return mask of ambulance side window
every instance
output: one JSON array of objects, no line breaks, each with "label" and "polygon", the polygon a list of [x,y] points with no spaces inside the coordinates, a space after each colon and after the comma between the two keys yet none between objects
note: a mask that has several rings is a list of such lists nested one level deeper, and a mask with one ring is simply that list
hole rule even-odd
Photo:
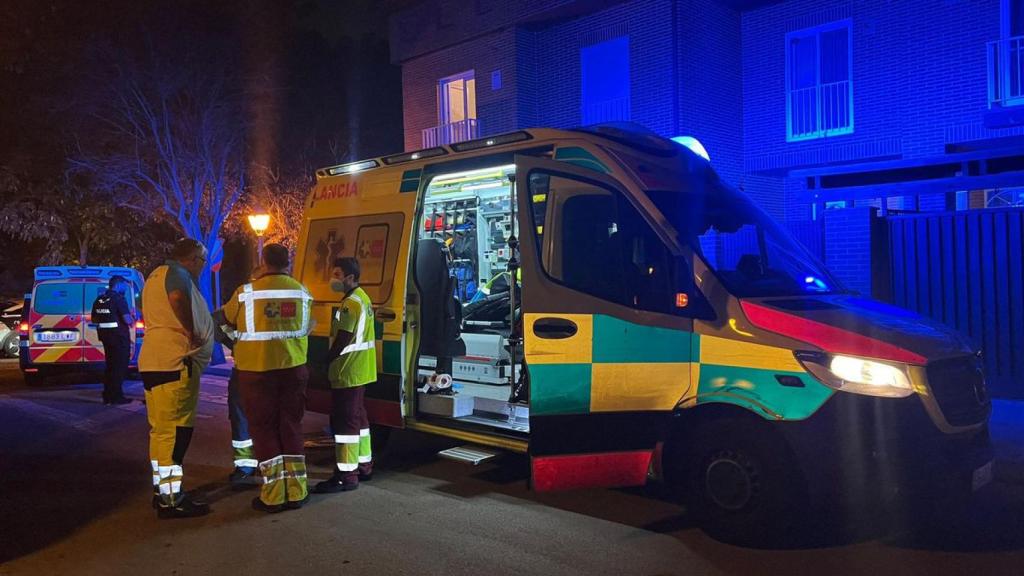
[{"label": "ambulance side window", "polygon": [[532,211],[544,270],[550,277],[569,288],[612,302],[638,309],[669,313],[673,312],[672,260],[667,249],[628,199],[615,190],[581,180],[535,172],[529,178]]}]

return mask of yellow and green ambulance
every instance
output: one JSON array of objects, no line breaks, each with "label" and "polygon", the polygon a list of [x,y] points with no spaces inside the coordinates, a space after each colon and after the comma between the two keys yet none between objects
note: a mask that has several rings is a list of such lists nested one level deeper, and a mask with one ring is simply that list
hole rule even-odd
[{"label": "yellow and green ambulance", "polygon": [[[295,274],[313,293],[316,328],[310,339],[311,364],[324,366],[332,315],[341,299],[328,288],[332,263],[339,256],[357,256],[362,266],[361,284],[375,305],[379,376],[366,392],[371,423],[449,436],[469,443],[448,455],[476,462],[492,448],[528,454],[534,490],[639,485],[658,475],[675,485],[706,528],[729,539],[754,539],[782,531],[800,514],[909,489],[927,495],[940,488],[962,500],[992,478],[987,428],[990,409],[977,349],[954,331],[909,312],[849,292],[811,255],[747,197],[719,178],[701,145],[691,138],[673,141],[625,124],[574,130],[528,130],[321,169],[306,205]],[[326,412],[325,380],[314,378],[310,405]]]}]

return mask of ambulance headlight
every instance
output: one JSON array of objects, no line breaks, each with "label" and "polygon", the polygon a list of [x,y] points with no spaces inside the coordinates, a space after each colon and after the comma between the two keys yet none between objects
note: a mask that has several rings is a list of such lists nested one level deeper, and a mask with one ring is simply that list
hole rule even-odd
[{"label": "ambulance headlight", "polygon": [[900,398],[909,396],[914,392],[904,364],[884,362],[872,359],[844,355],[799,351],[794,354],[804,367],[820,381],[828,386],[841,391],[879,397]]}]

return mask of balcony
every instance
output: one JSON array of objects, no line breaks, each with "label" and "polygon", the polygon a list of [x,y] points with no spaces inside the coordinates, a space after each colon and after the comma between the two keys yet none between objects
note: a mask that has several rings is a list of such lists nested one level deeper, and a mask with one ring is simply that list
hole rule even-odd
[{"label": "balcony", "polygon": [[422,148],[428,148],[451,144],[474,139],[479,136],[478,118],[469,118],[464,120],[440,125],[422,130]]},{"label": "balcony", "polygon": [[839,81],[790,90],[788,94],[788,140],[793,141],[848,134],[853,131],[852,103],[852,83],[848,81]]},{"label": "balcony", "polygon": [[989,108],[1000,108],[1024,104],[1024,36],[1016,36],[987,43],[988,65],[988,100]]},{"label": "balcony", "polygon": [[629,96],[598,101],[590,103],[585,103],[581,108],[581,125],[586,126],[609,122],[630,120],[631,104]]}]

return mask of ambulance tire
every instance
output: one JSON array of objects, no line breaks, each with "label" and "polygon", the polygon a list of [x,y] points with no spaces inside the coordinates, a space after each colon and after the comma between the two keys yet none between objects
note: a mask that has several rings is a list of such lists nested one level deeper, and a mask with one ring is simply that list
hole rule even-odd
[{"label": "ambulance tire", "polygon": [[718,540],[737,545],[757,547],[783,547],[802,546],[807,542],[808,490],[801,470],[787,446],[766,425],[751,418],[705,419],[695,426],[681,450],[675,452],[683,458],[680,464],[683,495],[688,511],[706,533]]}]

